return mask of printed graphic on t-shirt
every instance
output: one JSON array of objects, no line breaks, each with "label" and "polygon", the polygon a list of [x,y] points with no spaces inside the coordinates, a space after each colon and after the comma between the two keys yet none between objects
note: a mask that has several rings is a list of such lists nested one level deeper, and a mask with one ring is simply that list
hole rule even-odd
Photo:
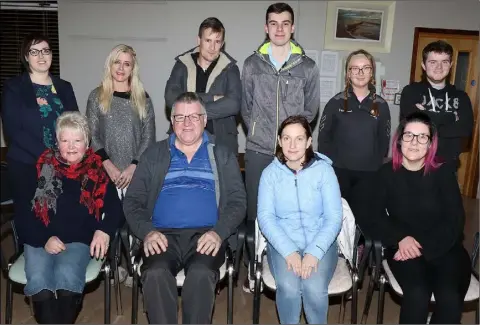
[{"label": "printed graphic on t-shirt", "polygon": [[421,110],[436,113],[450,113],[454,114],[457,121],[459,120],[457,112],[459,107],[459,98],[455,97],[455,98],[448,97],[447,94],[444,98],[440,97],[436,98],[432,96],[428,96],[424,94],[422,97],[422,102],[416,104],[416,107]]}]

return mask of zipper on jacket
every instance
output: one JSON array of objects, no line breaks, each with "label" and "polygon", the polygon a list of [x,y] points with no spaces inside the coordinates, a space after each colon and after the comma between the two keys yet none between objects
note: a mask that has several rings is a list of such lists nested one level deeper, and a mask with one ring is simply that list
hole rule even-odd
[{"label": "zipper on jacket", "polygon": [[[269,61],[266,60],[263,55],[258,52],[257,53],[261,59],[273,68],[274,72],[277,77],[276,103],[276,125],[274,137],[275,139],[274,143],[273,154],[275,155],[277,143],[277,136],[279,124],[279,111],[280,91],[280,72],[287,71],[295,67],[300,64],[302,60],[304,55],[302,55],[293,62],[287,66],[283,66],[277,71],[276,67]],[[285,61],[284,65],[287,63]]]},{"label": "zipper on jacket", "polygon": [[303,223],[303,220],[301,211],[299,195],[298,190],[297,178],[298,172],[295,175],[295,185],[296,195],[297,201],[298,211],[300,218],[301,227],[303,232],[304,237],[304,241],[306,244],[306,241],[307,235],[305,231],[305,227]]},{"label": "zipper on jacket", "polygon": [[275,141],[274,142],[273,154],[275,155],[278,138],[277,136],[279,123],[279,102],[280,90],[279,92],[280,84],[280,78],[277,74],[277,79],[276,104],[276,125],[274,137]]},{"label": "zipper on jacket", "polygon": [[255,129],[256,122],[255,120],[252,127],[252,133],[251,135],[253,138]]}]

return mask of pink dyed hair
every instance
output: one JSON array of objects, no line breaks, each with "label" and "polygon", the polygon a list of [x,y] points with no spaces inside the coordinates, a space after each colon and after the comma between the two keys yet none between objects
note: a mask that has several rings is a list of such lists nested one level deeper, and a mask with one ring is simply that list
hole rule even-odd
[{"label": "pink dyed hair", "polygon": [[400,123],[396,131],[392,141],[392,158],[393,170],[396,171],[401,168],[403,160],[403,155],[401,151],[401,137],[404,132],[405,128],[409,123],[418,122],[425,124],[429,129],[431,138],[425,159],[424,175],[428,174],[431,171],[435,170],[443,164],[436,156],[438,145],[438,136],[436,127],[428,115],[422,112],[414,112],[403,119]]}]

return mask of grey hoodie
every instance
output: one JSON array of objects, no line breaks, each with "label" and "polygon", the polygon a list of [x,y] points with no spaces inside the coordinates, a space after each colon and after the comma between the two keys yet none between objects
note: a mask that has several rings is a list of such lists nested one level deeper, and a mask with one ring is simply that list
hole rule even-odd
[{"label": "grey hoodie", "polygon": [[288,117],[294,115],[304,115],[310,123],[318,113],[320,101],[319,69],[311,58],[307,57],[302,47],[291,39],[291,55],[289,59],[278,71],[270,61],[268,53],[270,42],[266,41],[251,55],[244,61],[242,76],[242,83],[243,87],[241,113],[248,130],[246,149],[255,151],[270,155],[274,155],[277,142],[277,134],[279,125]]}]

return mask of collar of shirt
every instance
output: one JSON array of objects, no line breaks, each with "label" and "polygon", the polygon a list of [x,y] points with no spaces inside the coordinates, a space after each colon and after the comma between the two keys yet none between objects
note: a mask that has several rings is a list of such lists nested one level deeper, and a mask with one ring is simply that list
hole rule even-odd
[{"label": "collar of shirt", "polygon": [[272,52],[271,43],[270,43],[268,47],[268,54],[270,61],[276,68],[278,70],[282,67],[285,62],[289,62],[288,61],[291,55],[291,46],[289,47],[289,51],[287,56],[284,62],[277,62],[273,56]]},{"label": "collar of shirt", "polygon": [[[184,153],[175,146],[176,137],[175,133],[172,132],[170,136],[169,137],[169,144],[171,153],[171,157],[179,155],[181,152],[182,154]],[[208,145],[209,141],[208,136],[205,131],[204,131],[202,135],[202,143],[197,151],[199,150],[204,146]]]},{"label": "collar of shirt", "polygon": [[191,54],[193,60],[198,69],[205,74],[210,75],[210,74],[218,62],[220,55],[213,61],[211,63],[205,71],[200,65],[199,66],[198,60],[200,53],[198,52],[196,52]]}]

